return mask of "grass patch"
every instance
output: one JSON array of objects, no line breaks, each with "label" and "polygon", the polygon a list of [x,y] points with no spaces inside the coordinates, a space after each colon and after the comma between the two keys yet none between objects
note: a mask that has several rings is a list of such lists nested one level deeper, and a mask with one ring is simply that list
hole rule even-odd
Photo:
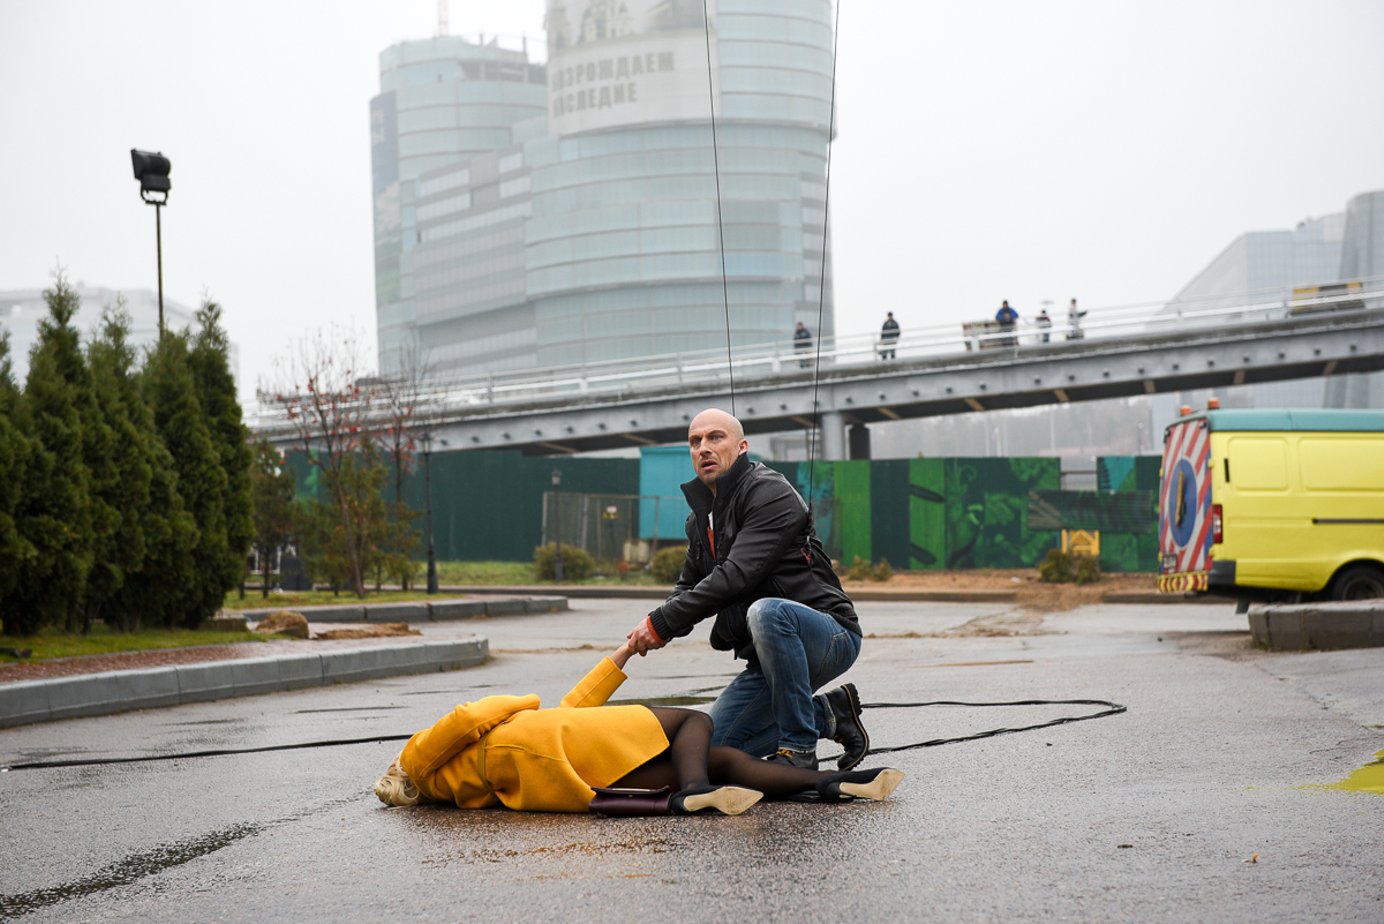
[{"label": "grass patch", "polygon": [[438,561],[437,566],[439,585],[512,585],[535,583],[533,562],[487,561]]},{"label": "grass patch", "polygon": [[[255,585],[247,589],[245,599],[241,600],[236,592],[228,593],[224,606],[229,610],[300,607],[304,606],[361,603],[407,602],[431,599],[423,590],[426,584],[426,572],[421,567],[414,580],[415,590],[405,593],[395,590],[384,590],[376,594],[368,584],[366,597],[360,601],[346,589],[336,595],[328,591],[271,593],[266,599]],[[535,578],[533,562],[487,561],[438,561],[438,584],[443,587],[456,586],[516,586],[552,584]],[[597,562],[597,574],[580,581],[566,580],[562,583],[589,585],[630,585],[667,586],[670,581],[660,581],[640,566],[630,568],[623,577],[618,574],[618,567],[608,562]]]},{"label": "grass patch", "polygon": [[114,631],[98,621],[86,637],[52,630],[44,630],[34,636],[20,637],[5,636],[0,646],[32,650],[31,657],[23,659],[0,653],[0,662],[37,661],[57,658],[235,643],[252,641],[265,642],[266,638],[250,632],[173,629],[153,629],[130,633]]},{"label": "grass patch", "polygon": [[294,609],[302,607],[338,605],[352,605],[411,602],[437,599],[437,595],[431,597],[422,590],[403,592],[395,590],[384,590],[378,593],[368,590],[365,598],[358,598],[348,591],[337,593],[326,590],[283,592],[272,592],[266,597],[262,596],[259,590],[248,590],[243,600],[237,592],[228,593],[222,608],[227,611],[238,611],[272,609]]}]

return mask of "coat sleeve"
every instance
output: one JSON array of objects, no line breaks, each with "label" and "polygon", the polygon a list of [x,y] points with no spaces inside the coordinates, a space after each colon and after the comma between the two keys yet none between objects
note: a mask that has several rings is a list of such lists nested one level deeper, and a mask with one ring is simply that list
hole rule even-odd
[{"label": "coat sleeve", "polygon": [[604,657],[560,702],[561,707],[590,707],[604,705],[612,694],[622,685],[627,676],[609,657]]},{"label": "coat sleeve", "polygon": [[519,712],[538,709],[541,701],[535,693],[521,696],[497,695],[460,705],[429,728],[413,735],[403,749],[401,764],[406,773],[422,786],[432,773],[467,747],[473,745],[489,731]]}]

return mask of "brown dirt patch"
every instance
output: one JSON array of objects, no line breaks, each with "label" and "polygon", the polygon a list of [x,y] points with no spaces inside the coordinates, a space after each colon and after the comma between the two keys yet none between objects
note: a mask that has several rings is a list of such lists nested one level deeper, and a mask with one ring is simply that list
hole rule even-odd
[{"label": "brown dirt patch", "polygon": [[918,590],[964,592],[973,591],[1013,591],[1020,606],[1045,611],[1062,611],[1100,602],[1110,593],[1157,593],[1157,577],[1151,574],[1104,574],[1100,581],[1086,585],[1042,583],[1035,569],[979,569],[963,571],[925,571],[896,573],[886,582],[848,582],[844,585],[848,593],[854,590]]},{"label": "brown dirt patch", "polygon": [[321,631],[314,634],[314,639],[325,640],[356,639],[383,637],[416,636],[422,634],[420,630],[410,628],[407,623],[383,623],[362,627]]}]

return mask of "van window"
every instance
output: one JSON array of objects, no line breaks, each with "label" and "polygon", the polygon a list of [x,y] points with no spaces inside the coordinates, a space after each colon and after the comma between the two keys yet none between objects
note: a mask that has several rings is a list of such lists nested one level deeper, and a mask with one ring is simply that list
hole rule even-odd
[{"label": "van window", "polygon": [[1374,439],[1313,437],[1302,439],[1299,447],[1302,482],[1305,490],[1369,492],[1384,493],[1384,437]]},{"label": "van window", "polygon": [[1252,436],[1235,436],[1227,441],[1227,457],[1229,461],[1229,484],[1236,491],[1272,490],[1287,490],[1286,444],[1281,438]]}]

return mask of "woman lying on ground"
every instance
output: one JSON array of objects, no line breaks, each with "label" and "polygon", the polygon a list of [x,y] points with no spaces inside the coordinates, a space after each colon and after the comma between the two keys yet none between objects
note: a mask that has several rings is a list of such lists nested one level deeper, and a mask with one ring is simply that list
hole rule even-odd
[{"label": "woman lying on ground", "polygon": [[423,801],[452,802],[461,808],[484,808],[502,804],[517,811],[588,812],[597,786],[652,790],[666,786],[675,791],[667,806],[673,813],[688,814],[707,809],[737,815],[765,796],[781,798],[815,789],[825,801],[841,801],[856,797],[883,801],[904,776],[894,769],[823,772],[763,761],[731,747],[709,747],[712,725],[709,715],[694,710],[636,705],[603,705],[626,678],[623,668],[632,652],[627,643],[605,658],[554,708],[541,709],[538,695],[492,696],[458,706],[429,729],[415,733],[374,788],[385,805],[404,806]]}]

